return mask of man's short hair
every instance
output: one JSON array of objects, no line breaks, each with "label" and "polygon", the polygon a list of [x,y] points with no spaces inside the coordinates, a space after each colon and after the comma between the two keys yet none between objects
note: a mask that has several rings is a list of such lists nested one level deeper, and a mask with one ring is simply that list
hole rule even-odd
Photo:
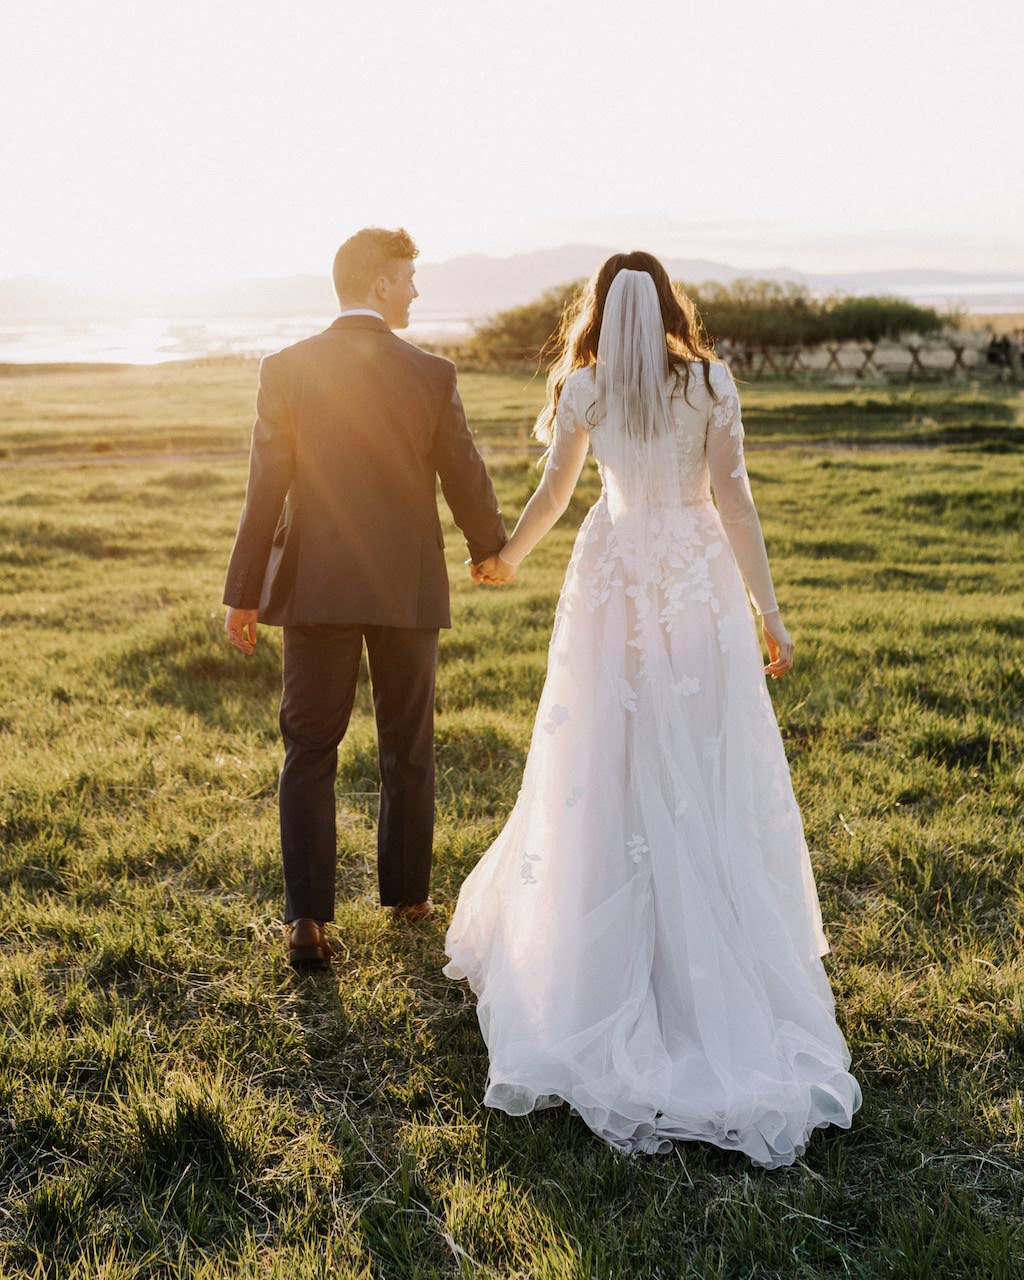
[{"label": "man's short hair", "polygon": [[391,230],[375,227],[367,227],[358,231],[343,243],[336,253],[333,266],[334,288],[340,300],[365,298],[381,274],[392,276],[395,264],[398,260],[411,260],[418,256],[419,250],[405,228]]}]

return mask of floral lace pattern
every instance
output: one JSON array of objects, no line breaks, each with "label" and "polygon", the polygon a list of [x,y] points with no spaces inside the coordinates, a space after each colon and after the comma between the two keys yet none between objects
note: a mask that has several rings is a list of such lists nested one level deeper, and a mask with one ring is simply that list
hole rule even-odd
[{"label": "floral lace pattern", "polygon": [[553,734],[570,719],[570,714],[568,708],[559,704],[555,704],[550,708],[547,719],[544,726],[546,732]]},{"label": "floral lace pattern", "polygon": [[638,864],[643,861],[644,855],[649,854],[650,850],[649,846],[645,838],[640,833],[634,833],[630,838],[627,845],[627,851],[628,855],[633,862]]},{"label": "floral lace pattern", "polygon": [[524,884],[535,885],[539,883],[533,873],[533,868],[532,864],[540,860],[540,855],[538,855],[527,852],[523,855],[520,871],[521,878]]}]

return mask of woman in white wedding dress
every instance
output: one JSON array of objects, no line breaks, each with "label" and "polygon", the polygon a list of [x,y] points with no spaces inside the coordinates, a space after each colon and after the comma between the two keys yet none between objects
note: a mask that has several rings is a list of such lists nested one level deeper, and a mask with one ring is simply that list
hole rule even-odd
[{"label": "woman in white wedding dress", "polygon": [[[757,1166],[776,1169],[803,1155],[814,1129],[832,1124],[848,1130],[862,1099],[821,957],[828,952],[812,868],[767,682],[790,670],[794,646],[781,621],[744,462],[740,401],[732,375],[701,339],[689,300],[675,292],[658,259],[637,252],[608,259],[562,332],[562,347],[536,433],[551,444],[543,475],[491,578],[508,577],[564,511],[592,447],[603,486],[579,531],[557,605],[547,671],[520,792],[505,827],[464,881],[445,939],[445,975],[470,982],[490,1060],[483,1102],[515,1116],[565,1102],[604,1141],[624,1152],[665,1153],[675,1140],[700,1140],[743,1153]],[[760,616],[771,662],[764,661],[744,586]]]}]

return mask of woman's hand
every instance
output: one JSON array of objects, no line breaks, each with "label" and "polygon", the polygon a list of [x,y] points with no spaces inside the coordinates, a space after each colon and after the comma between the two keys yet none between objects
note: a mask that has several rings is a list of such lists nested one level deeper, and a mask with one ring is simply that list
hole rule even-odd
[{"label": "woman's hand", "polygon": [[517,567],[510,564],[501,558],[500,553],[496,553],[478,564],[467,561],[473,580],[479,584],[502,585],[513,581],[516,577]]},{"label": "woman's hand", "polygon": [[782,621],[780,614],[777,610],[762,616],[762,632],[771,662],[763,668],[765,674],[769,674],[774,679],[784,675],[793,668],[794,644]]}]

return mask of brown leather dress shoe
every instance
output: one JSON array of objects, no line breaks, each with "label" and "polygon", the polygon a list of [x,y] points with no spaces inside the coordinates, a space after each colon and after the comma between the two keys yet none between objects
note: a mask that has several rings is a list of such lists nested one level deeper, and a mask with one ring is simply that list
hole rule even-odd
[{"label": "brown leather dress shoe", "polygon": [[424,902],[416,904],[402,904],[391,907],[392,918],[413,921],[419,921],[428,916],[435,909],[432,899],[428,897]]},{"label": "brown leather dress shoe", "polygon": [[323,922],[309,918],[298,918],[291,923],[289,942],[289,962],[293,968],[306,970],[313,969],[328,969],[332,959],[337,953],[337,949],[330,944],[326,937]]}]

